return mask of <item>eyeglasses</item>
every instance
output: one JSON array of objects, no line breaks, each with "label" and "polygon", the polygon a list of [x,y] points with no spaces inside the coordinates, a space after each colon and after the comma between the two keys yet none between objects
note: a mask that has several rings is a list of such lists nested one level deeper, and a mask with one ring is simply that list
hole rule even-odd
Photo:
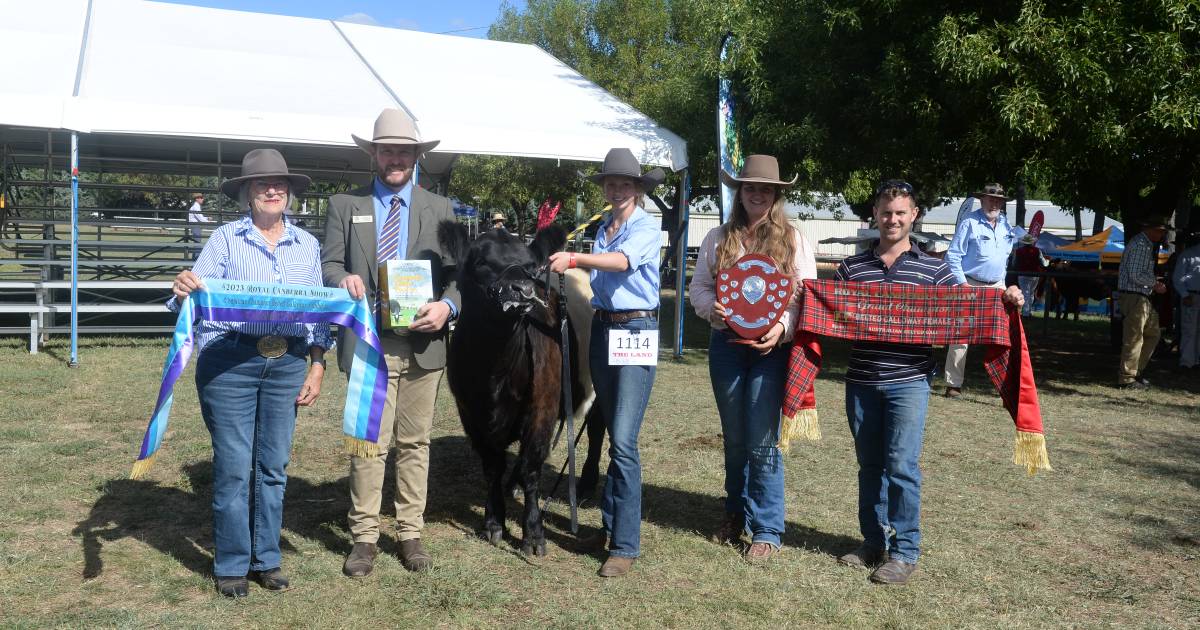
[{"label": "eyeglasses", "polygon": [[264,193],[273,190],[278,193],[284,193],[289,191],[290,187],[290,182],[286,180],[262,181],[252,181],[252,188],[255,193]]},{"label": "eyeglasses", "polygon": [[889,179],[881,183],[873,195],[877,198],[885,192],[891,190],[897,190],[910,197],[914,196],[914,191],[913,186],[904,180],[894,179]]}]

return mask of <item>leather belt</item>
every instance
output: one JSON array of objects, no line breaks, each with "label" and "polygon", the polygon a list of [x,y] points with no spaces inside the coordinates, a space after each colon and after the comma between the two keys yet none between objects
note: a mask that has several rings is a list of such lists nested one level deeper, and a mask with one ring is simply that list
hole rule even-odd
[{"label": "leather belt", "polygon": [[262,336],[255,336],[233,333],[226,337],[240,345],[253,346],[260,355],[265,358],[279,358],[285,354],[298,343],[302,342],[302,338],[272,335]]},{"label": "leather belt", "polygon": [[969,275],[965,275],[966,278],[977,283],[984,284],[992,285],[997,284],[1001,280],[995,281],[988,281],[973,277]]},{"label": "leather belt", "polygon": [[613,311],[597,310],[595,316],[605,323],[626,323],[634,319],[643,318],[657,318],[656,311],[639,310],[621,311]]}]

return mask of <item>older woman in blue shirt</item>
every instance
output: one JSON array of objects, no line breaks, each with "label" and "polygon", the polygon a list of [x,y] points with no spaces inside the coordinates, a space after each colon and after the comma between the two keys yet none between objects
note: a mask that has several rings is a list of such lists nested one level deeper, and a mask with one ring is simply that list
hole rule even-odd
[{"label": "older woman in blue shirt", "polygon": [[[328,324],[219,322],[202,320],[196,326],[197,350],[196,380],[204,423],[210,432],[213,452],[214,573],[218,592],[231,598],[248,595],[248,576],[268,590],[287,590],[290,584],[281,571],[280,535],[286,474],[298,406],[312,405],[319,395],[325,366],[324,353],[332,344]],[[248,215],[218,228],[207,241],[192,269],[181,272],[173,282],[175,296],[167,306],[174,311],[189,293],[202,288],[206,278],[323,286],[318,240],[286,220],[285,209],[311,181],[306,175],[290,174],[282,155],[272,149],[257,149],[245,155],[241,176],[223,182],[221,192],[236,200]]]},{"label": "older woman in blue shirt", "polygon": [[600,223],[592,254],[561,252],[551,255],[550,269],[558,273],[577,267],[591,270],[592,304],[596,311],[592,326],[589,358],[596,399],[607,426],[610,459],[601,506],[604,533],[594,543],[600,547],[607,541],[609,554],[599,571],[601,577],[617,577],[627,574],[640,553],[641,471],[637,440],[657,369],[652,365],[609,365],[609,330],[645,331],[658,329],[660,226],[641,206],[644,194],[663,182],[665,175],[659,168],[645,174],[629,149],[620,148],[609,150],[600,172],[590,179],[603,187],[604,197],[612,207],[611,214]]}]

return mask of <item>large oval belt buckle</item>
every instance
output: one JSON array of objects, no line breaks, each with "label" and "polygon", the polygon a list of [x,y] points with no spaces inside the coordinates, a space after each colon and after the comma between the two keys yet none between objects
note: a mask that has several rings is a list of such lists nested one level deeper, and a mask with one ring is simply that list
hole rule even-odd
[{"label": "large oval belt buckle", "polygon": [[281,336],[269,335],[260,338],[257,342],[256,346],[259,353],[262,357],[272,359],[281,357],[287,352],[288,346],[288,341]]}]

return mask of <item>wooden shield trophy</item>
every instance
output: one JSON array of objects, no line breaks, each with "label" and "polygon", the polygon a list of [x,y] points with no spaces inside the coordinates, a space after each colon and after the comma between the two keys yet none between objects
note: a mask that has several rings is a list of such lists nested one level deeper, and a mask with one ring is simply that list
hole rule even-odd
[{"label": "wooden shield trophy", "polygon": [[792,280],[781,272],[776,264],[770,257],[760,254],[747,254],[736,261],[731,267],[718,270],[716,278],[716,298],[726,310],[725,323],[746,343],[752,343],[768,332],[780,319],[792,297],[794,288]]}]

